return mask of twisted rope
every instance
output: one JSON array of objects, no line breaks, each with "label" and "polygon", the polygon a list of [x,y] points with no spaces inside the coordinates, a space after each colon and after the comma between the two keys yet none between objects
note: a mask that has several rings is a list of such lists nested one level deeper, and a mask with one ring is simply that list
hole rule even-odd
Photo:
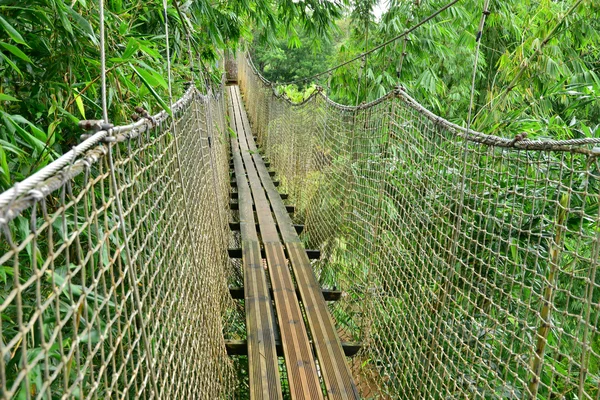
[{"label": "twisted rope", "polygon": [[[151,383],[155,396],[158,396],[157,377],[153,365],[153,354],[147,332],[147,327],[141,312],[143,308],[138,286],[138,280],[136,268],[131,256],[131,251],[124,214],[121,194],[118,187],[113,156],[113,145],[108,142],[107,149],[108,162],[111,182],[113,187],[120,229],[123,239],[126,262],[129,268],[128,279],[133,291],[135,306],[138,311],[136,318],[140,326],[143,344],[146,355],[146,362],[148,366]],[[104,0],[99,0],[100,6],[100,36],[102,79],[102,103],[104,124],[108,124],[108,112],[106,100],[106,67],[105,63],[106,53],[104,35],[105,16],[104,13]],[[109,129],[107,135],[112,137],[112,129]]]},{"label": "twisted rope", "polygon": [[409,95],[403,87],[398,87],[379,98],[370,102],[355,106],[342,105],[332,100],[321,91],[315,91],[300,103],[294,103],[289,99],[277,94],[274,84],[264,78],[256,68],[249,55],[247,55],[247,61],[252,73],[256,75],[266,86],[271,88],[275,97],[285,100],[289,104],[295,106],[302,106],[319,95],[330,105],[340,110],[351,111],[358,109],[368,109],[395,97],[401,99],[407,105],[434,123],[446,128],[458,138],[466,137],[470,142],[499,147],[523,150],[555,151],[581,153],[595,156],[600,155],[600,148],[590,149],[581,147],[600,144],[600,138],[583,138],[560,140],[549,139],[537,140],[516,140],[487,134],[469,129],[451,122],[432,112]]}]

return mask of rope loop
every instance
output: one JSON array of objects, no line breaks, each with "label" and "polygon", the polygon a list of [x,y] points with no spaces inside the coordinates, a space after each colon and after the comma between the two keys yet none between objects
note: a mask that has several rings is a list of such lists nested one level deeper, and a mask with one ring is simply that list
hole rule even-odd
[{"label": "rope loop", "polygon": [[45,197],[44,193],[41,190],[37,189],[33,189],[28,192],[28,196],[30,196],[33,200],[37,202],[42,201]]}]

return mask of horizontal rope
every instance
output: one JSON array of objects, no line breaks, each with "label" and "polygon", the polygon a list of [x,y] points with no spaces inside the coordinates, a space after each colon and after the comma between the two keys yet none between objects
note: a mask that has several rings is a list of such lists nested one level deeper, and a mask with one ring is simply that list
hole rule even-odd
[{"label": "horizontal rope", "polygon": [[400,88],[394,89],[376,100],[356,106],[342,105],[332,100],[321,90],[316,90],[301,102],[294,102],[290,99],[276,92],[274,83],[269,81],[258,71],[249,54],[247,59],[253,73],[267,86],[271,89],[276,97],[284,100],[291,105],[300,106],[312,100],[317,96],[321,96],[330,105],[341,110],[352,111],[371,108],[395,96],[402,98],[409,106],[436,123],[444,126],[454,131],[462,137],[466,135],[467,140],[477,143],[506,148],[513,148],[523,150],[533,150],[577,152],[592,155],[600,155],[600,150],[577,148],[583,146],[600,144],[600,138],[584,138],[560,140],[547,139],[539,140],[516,140],[487,134],[469,129],[468,134],[466,128],[453,123],[430,111]]},{"label": "horizontal rope", "polygon": [[[109,136],[120,136],[124,139],[132,138],[146,131],[156,124],[160,124],[170,116],[164,109],[150,118],[143,118],[136,122],[131,124],[118,126],[112,128],[108,131],[104,130],[97,132],[51,163],[22,181],[0,194],[0,212],[6,212],[5,207],[17,200],[17,198],[29,192],[73,163],[80,157],[85,157],[86,152],[101,143]],[[194,86],[190,86],[184,95],[173,105],[172,112],[175,113],[184,108],[192,99],[194,95],[205,97]],[[136,132],[134,136],[121,136],[130,132]]]}]

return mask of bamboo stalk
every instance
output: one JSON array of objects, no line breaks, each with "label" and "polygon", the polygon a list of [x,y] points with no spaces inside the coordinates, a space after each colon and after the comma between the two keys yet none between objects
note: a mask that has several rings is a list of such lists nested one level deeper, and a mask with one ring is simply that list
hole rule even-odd
[{"label": "bamboo stalk", "polygon": [[564,193],[561,197],[557,216],[554,241],[550,248],[550,266],[547,276],[547,285],[544,291],[544,297],[540,314],[541,323],[537,330],[537,342],[531,365],[532,376],[528,385],[530,399],[536,398],[541,377],[544,355],[547,343],[547,339],[550,328],[551,320],[552,301],[556,276],[559,267],[561,250],[565,229],[564,222],[565,224],[569,201],[569,195]]}]

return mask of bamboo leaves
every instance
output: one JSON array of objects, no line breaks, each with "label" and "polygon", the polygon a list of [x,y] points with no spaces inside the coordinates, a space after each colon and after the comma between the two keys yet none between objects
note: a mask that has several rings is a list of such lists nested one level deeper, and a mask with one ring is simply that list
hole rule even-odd
[{"label": "bamboo leaves", "polygon": [[11,25],[1,16],[0,17],[0,24],[8,34],[15,42],[23,45],[27,45],[25,41],[19,32]]},{"label": "bamboo leaves", "polygon": [[30,63],[32,62],[30,58],[17,47],[13,45],[4,42],[0,42],[0,46],[4,47],[8,51],[22,60]]},{"label": "bamboo leaves", "polygon": [[166,103],[156,91],[154,86],[160,83],[160,80],[155,77],[152,73],[144,69],[139,69],[129,63],[130,66],[137,75],[141,81],[144,85],[158,102],[165,111],[170,115],[172,115],[170,108]]}]

